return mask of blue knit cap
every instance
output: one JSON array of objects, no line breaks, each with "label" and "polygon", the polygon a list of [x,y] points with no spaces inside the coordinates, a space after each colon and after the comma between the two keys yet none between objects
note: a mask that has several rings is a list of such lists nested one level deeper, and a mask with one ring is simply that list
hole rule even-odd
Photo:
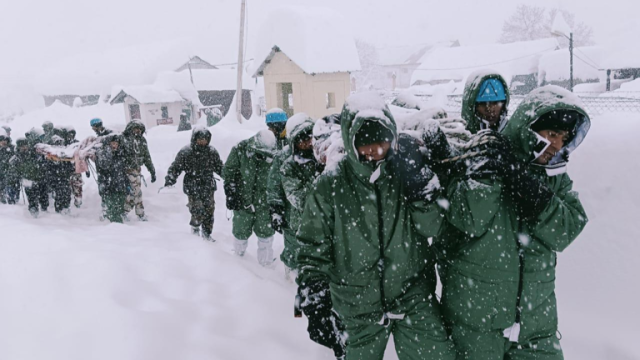
[{"label": "blue knit cap", "polygon": [[95,118],[91,120],[90,121],[90,126],[96,126],[102,124],[102,120],[99,118]]},{"label": "blue knit cap", "polygon": [[491,102],[506,101],[506,95],[504,87],[501,81],[497,79],[491,78],[483,81],[480,90],[476,99],[476,102]]},{"label": "blue knit cap", "polygon": [[288,118],[286,113],[283,110],[279,109],[272,109],[267,113],[266,118],[266,122],[267,124],[272,123],[287,122]]}]

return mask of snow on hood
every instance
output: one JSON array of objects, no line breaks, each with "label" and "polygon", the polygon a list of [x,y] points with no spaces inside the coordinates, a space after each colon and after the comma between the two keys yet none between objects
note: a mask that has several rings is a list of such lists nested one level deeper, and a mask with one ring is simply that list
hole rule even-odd
[{"label": "snow on hood", "polygon": [[208,144],[210,144],[212,135],[210,131],[206,128],[202,126],[195,126],[192,131],[191,141],[191,145],[192,147],[196,145],[196,141],[198,136],[203,136],[208,140]]},{"label": "snow on hood", "polygon": [[535,153],[544,152],[534,150],[541,140],[539,135],[531,129],[531,125],[543,115],[549,112],[559,110],[569,110],[578,112],[582,115],[581,122],[576,125],[575,136],[545,167],[549,169],[562,167],[566,164],[568,156],[581,144],[588,132],[591,124],[590,119],[584,108],[581,100],[576,95],[565,89],[558,86],[549,85],[534,90],[522,101],[502,132],[514,146],[514,153],[523,161],[530,162],[535,160]]},{"label": "snow on hood", "polygon": [[300,131],[307,127],[314,127],[315,121],[305,113],[298,113],[293,116],[289,118],[286,124],[286,133],[288,138],[290,142],[293,141]]},{"label": "snow on hood", "polygon": [[275,149],[277,144],[277,140],[274,134],[269,129],[265,129],[259,131],[256,135],[255,140],[256,138],[256,145],[261,146],[259,147],[271,150]]},{"label": "snow on hood", "polygon": [[356,135],[365,121],[377,121],[391,131],[394,139],[391,146],[392,150],[397,149],[397,129],[395,121],[391,112],[384,100],[380,95],[374,92],[367,92],[351,95],[345,102],[341,117],[341,134],[345,146],[346,158],[354,169],[356,173],[362,176],[369,176],[372,171],[367,165],[360,162],[354,143]]}]

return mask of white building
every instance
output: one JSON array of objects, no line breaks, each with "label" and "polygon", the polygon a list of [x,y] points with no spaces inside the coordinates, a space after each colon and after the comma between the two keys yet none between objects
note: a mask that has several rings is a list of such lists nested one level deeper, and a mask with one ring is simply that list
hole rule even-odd
[{"label": "white building", "polygon": [[143,122],[147,128],[162,125],[179,125],[181,118],[193,124],[198,120],[198,109],[202,106],[198,98],[197,92],[188,79],[178,73],[172,72],[165,72],[159,74],[154,84],[150,85],[129,86],[121,88],[116,88],[110,100],[110,104],[124,103],[125,118],[127,122],[135,119]]},{"label": "white building", "polygon": [[261,35],[254,77],[264,77],[265,96],[268,109],[276,107],[281,108],[290,116],[299,112],[304,112],[315,118],[340,112],[345,101],[351,91],[351,81],[350,72],[360,70],[360,63],[354,39],[345,25],[345,20],[338,14],[322,8],[304,8],[290,7],[272,13]]}]

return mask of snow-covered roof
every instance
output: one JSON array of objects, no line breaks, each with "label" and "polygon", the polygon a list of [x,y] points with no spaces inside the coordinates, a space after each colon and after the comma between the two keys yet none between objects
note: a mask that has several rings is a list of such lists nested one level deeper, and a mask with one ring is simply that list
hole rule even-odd
[{"label": "snow-covered roof", "polygon": [[[568,49],[562,49],[542,55],[539,61],[538,79],[549,81],[568,80],[570,77],[570,55]],[[600,75],[600,64],[605,54],[603,48],[594,46],[588,47],[579,47],[574,49],[574,78],[583,80],[592,79],[598,79]]]},{"label": "snow-covered roof", "polygon": [[361,67],[354,37],[349,28],[347,20],[340,14],[325,8],[291,6],[293,7],[280,8],[272,12],[263,26],[255,53],[256,59],[254,77],[261,76],[264,69],[279,49],[306,73],[310,74],[359,71]]},{"label": "snow-covered roof", "polygon": [[190,67],[192,70],[201,69],[217,69],[217,67],[197,56],[195,56],[178,68],[177,67],[176,71],[187,71]]},{"label": "snow-covered roof", "polygon": [[197,90],[191,82],[188,73],[168,71],[159,73],[154,83],[150,85],[126,86],[125,87],[115,86],[112,89],[111,104],[115,104],[123,102],[125,97],[128,95],[141,103],[165,103],[189,101],[197,105],[201,106]]},{"label": "snow-covered roof", "polygon": [[451,80],[460,81],[466,79],[469,74],[479,69],[490,67],[504,74],[509,82],[511,76],[525,74],[538,73],[538,60],[545,53],[558,49],[558,43],[556,39],[550,38],[524,42],[517,42],[506,44],[489,44],[443,48],[436,49],[430,54],[424,60],[413,74],[411,82],[413,84],[419,81],[425,83],[433,81],[447,81]]},{"label": "snow-covered roof", "polygon": [[167,71],[159,73],[154,83],[154,86],[161,89],[171,90],[175,90],[182,98],[192,102],[193,103],[200,105],[198,93],[196,89],[190,80],[188,73]]},{"label": "snow-covered roof", "polygon": [[453,42],[441,42],[439,43],[426,44],[403,46],[377,48],[378,58],[378,64],[383,66],[400,65],[420,64],[425,54],[438,48],[452,47]]},{"label": "snow-covered roof", "polygon": [[640,68],[640,48],[637,46],[632,46],[630,45],[624,48],[615,49],[611,49],[608,51],[601,64],[601,69],[605,70],[609,69],[614,70],[632,68]]},{"label": "snow-covered roof", "polygon": [[115,104],[123,102],[125,97],[128,95],[136,100],[140,103],[166,103],[181,102],[184,100],[176,90],[168,90],[157,87],[153,85],[140,85],[138,86],[129,86],[125,87],[112,97],[111,104]]},{"label": "snow-covered roof", "polygon": [[195,54],[202,54],[208,48],[191,39],[174,40],[110,49],[70,56],[35,74],[35,86],[37,91],[44,95],[95,95],[108,93],[114,84],[133,85],[143,85],[153,82],[157,74],[162,71],[172,71],[182,65]]},{"label": "snow-covered roof", "polygon": [[[205,91],[236,90],[237,78],[237,70],[233,69],[213,69],[211,70],[192,70],[194,84],[196,91]],[[242,80],[243,85],[242,88],[246,90],[251,90],[255,88],[255,80],[245,73]],[[177,73],[176,74],[190,81],[190,75],[188,70]]]}]

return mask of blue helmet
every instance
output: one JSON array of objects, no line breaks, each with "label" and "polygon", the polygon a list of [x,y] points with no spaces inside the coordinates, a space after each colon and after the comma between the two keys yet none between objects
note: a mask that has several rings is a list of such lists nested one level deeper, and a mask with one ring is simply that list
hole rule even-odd
[{"label": "blue helmet", "polygon": [[102,120],[99,118],[95,118],[91,120],[90,121],[90,126],[95,126],[100,125],[102,124]]},{"label": "blue helmet", "polygon": [[497,79],[491,78],[483,81],[480,87],[480,90],[476,98],[475,102],[491,102],[506,101],[506,94],[504,86],[502,82]]},{"label": "blue helmet", "polygon": [[274,108],[269,111],[266,116],[266,122],[267,124],[274,123],[287,122],[288,118],[286,113],[282,110],[277,108]]}]

